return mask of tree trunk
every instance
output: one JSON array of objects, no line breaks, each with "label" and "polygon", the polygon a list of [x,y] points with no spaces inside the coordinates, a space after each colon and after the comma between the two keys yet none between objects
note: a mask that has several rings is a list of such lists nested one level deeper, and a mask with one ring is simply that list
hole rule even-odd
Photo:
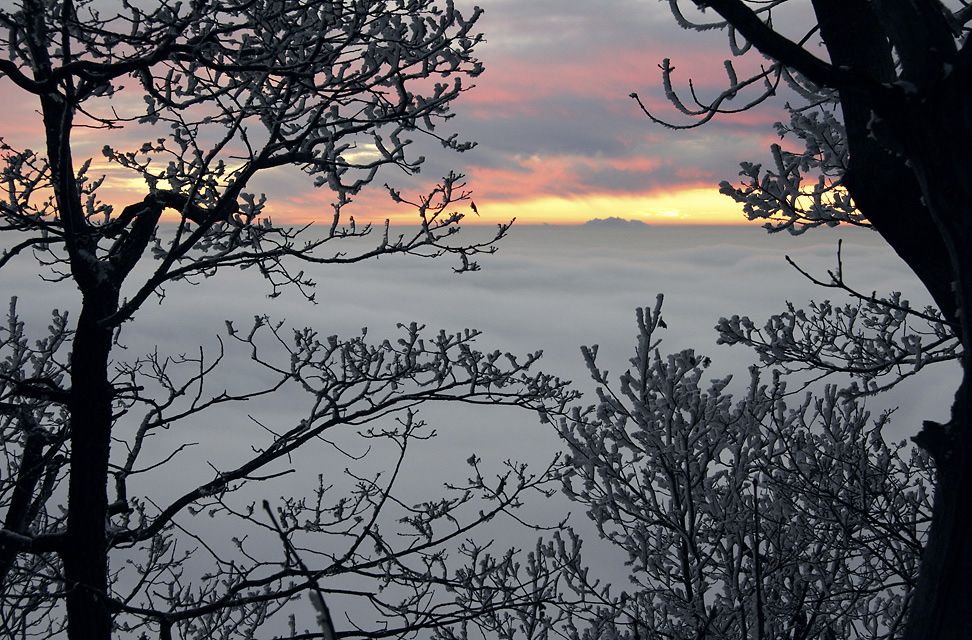
[{"label": "tree trunk", "polygon": [[[40,95],[46,138],[48,171],[74,280],[82,293],[82,307],[72,344],[69,409],[70,447],[66,536],[59,553],[64,565],[69,640],[111,640],[112,620],[108,599],[107,491],[113,392],[108,370],[113,330],[102,323],[117,309],[123,274],[98,256],[98,236],[86,218],[71,152],[71,134],[78,100],[73,80],[57,82],[56,88]],[[53,66],[46,45],[51,36],[48,20],[51,8],[35,0],[28,0],[24,10],[32,19],[27,30],[35,77],[43,81],[53,75]],[[74,9],[68,1],[61,9],[66,15]]]},{"label": "tree trunk", "polygon": [[972,67],[953,72],[954,77],[934,98],[923,101],[896,123],[907,143],[908,157],[922,186],[923,197],[944,240],[954,273],[949,283],[957,310],[955,328],[961,340],[963,380],[955,397],[949,422],[944,425],[928,422],[915,440],[933,455],[937,468],[933,518],[920,567],[919,578],[910,609],[906,639],[958,640],[968,638],[972,627],[972,468],[972,304],[972,223],[969,209],[972,202],[972,165],[965,142],[972,140],[972,122],[967,114],[972,98]]},{"label": "tree trunk", "polygon": [[[956,55],[952,39],[936,8],[927,4],[853,0],[813,0],[831,62],[892,87],[901,79],[900,101],[881,103],[852,86],[840,90],[850,161],[845,183],[859,208],[922,281],[961,340],[963,375],[947,425],[927,422],[915,441],[932,454],[937,468],[932,520],[909,610],[905,640],[965,640],[972,629],[972,383],[972,227],[969,209],[972,198],[972,166],[967,145],[972,139],[972,57],[967,50]],[[894,45],[901,65],[895,67],[890,46]],[[943,59],[953,60],[943,75]]]},{"label": "tree trunk", "polygon": [[969,377],[965,377],[954,406],[952,420],[948,425],[928,423],[916,441],[934,453],[937,466],[936,490],[933,509],[933,521],[921,560],[919,576],[910,607],[905,640],[966,640],[972,627],[972,562],[972,515],[972,440],[970,436],[968,411],[970,390]]},{"label": "tree trunk", "polygon": [[112,418],[112,389],[108,375],[108,364],[112,332],[101,327],[98,322],[113,305],[111,300],[91,300],[86,296],[73,345],[71,371],[72,383],[70,439],[71,445],[67,527],[67,539],[62,553],[65,575],[69,591],[67,597],[68,633],[70,640],[108,640],[111,636],[112,621],[108,598],[108,549],[106,528],[108,512],[107,482]]},{"label": "tree trunk", "polygon": [[[913,170],[899,153],[888,148],[886,140],[877,140],[870,126],[874,108],[870,97],[848,89],[839,92],[849,152],[849,166],[842,180],[860,211],[921,280],[946,318],[955,320],[955,299],[951,288],[952,272],[946,247],[940,233],[923,201],[923,195]],[[870,2],[859,0],[812,0],[831,62],[883,83],[892,83],[897,78],[891,46]]]}]

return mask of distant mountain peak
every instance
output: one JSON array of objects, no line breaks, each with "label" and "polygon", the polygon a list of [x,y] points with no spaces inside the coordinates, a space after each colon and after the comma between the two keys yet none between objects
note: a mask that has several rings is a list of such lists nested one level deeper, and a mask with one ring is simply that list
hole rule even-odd
[{"label": "distant mountain peak", "polygon": [[584,226],[611,227],[630,227],[634,226],[641,227],[648,227],[649,225],[643,221],[634,219],[628,220],[618,217],[609,217],[604,219],[596,218],[588,221],[584,223]]}]

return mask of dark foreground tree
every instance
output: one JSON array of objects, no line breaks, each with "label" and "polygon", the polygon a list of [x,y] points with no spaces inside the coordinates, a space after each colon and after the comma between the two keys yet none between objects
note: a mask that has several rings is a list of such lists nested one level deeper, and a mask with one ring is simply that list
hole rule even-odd
[{"label": "dark foreground tree", "polygon": [[[936,469],[933,519],[909,613],[906,638],[965,638],[972,627],[972,580],[972,512],[966,507],[972,496],[972,282],[972,217],[969,213],[972,191],[972,158],[967,151],[972,138],[972,51],[967,28],[972,12],[964,3],[917,0],[909,2],[834,0],[751,2],[743,0],[670,0],[676,19],[686,28],[728,28],[735,55],[752,46],[773,62],[757,76],[741,80],[731,71],[729,88],[710,103],[678,104],[686,114],[699,116],[693,126],[727,110],[728,101],[761,84],[769,96],[785,81],[808,101],[795,107],[793,128],[807,143],[807,152],[788,156],[776,150],[776,167],[761,174],[759,165],[743,166],[748,183],[740,189],[724,185],[724,189],[746,203],[752,216],[774,218],[785,225],[849,221],[869,224],[878,231],[925,285],[958,342],[963,373],[947,424],[926,422],[914,440],[932,456]],[[806,29],[790,36],[774,28],[773,14],[791,9],[799,11]],[[829,103],[839,103],[839,112],[814,117],[808,109]],[[819,173],[818,185],[800,192],[801,173]],[[663,65],[667,86],[671,87],[671,64]],[[698,21],[687,10],[703,9]]]},{"label": "dark foreground tree", "polygon": [[[373,244],[355,240],[371,232],[349,220],[343,209],[384,164],[413,170],[408,136],[424,135],[460,151],[468,146],[437,131],[465,77],[478,75],[473,24],[448,1],[195,0],[183,3],[101,3],[82,0],[23,0],[0,10],[1,74],[8,104],[32,100],[41,125],[40,152],[3,145],[2,259],[5,271],[30,265],[43,278],[73,282],[44,335],[22,321],[23,300],[13,302],[0,338],[0,438],[4,459],[0,490],[0,634],[21,638],[66,635],[75,640],[109,639],[115,629],[150,637],[247,638],[269,623],[267,633],[285,633],[295,598],[310,593],[319,621],[290,621],[291,637],[389,637],[483,619],[494,629],[540,604],[548,590],[539,564],[517,576],[513,555],[492,555],[467,539],[470,529],[517,505],[522,495],[547,481],[512,464],[506,476],[488,483],[473,457],[473,477],[448,497],[419,502],[399,494],[404,454],[431,432],[415,415],[415,406],[433,400],[534,406],[568,396],[560,382],[529,371],[537,356],[516,358],[474,349],[475,331],[427,334],[410,325],[394,340],[324,337],[309,329],[288,330],[260,316],[250,328],[229,326],[229,344],[255,361],[256,374],[212,385],[222,362],[235,363],[233,348],[181,346],[177,352],[118,358],[129,324],[148,301],[165,297],[163,287],[202,282],[224,270],[251,267],[265,277],[272,295],[287,285],[313,297],[304,265],[345,264],[388,254],[457,255],[461,271],[476,268],[472,256],[493,246],[450,241],[462,216],[455,208],[466,196],[456,175],[416,203],[418,229],[405,237],[380,232]],[[256,179],[290,166],[332,190],[336,204],[323,230],[296,230],[271,223],[262,196],[252,193]],[[308,404],[291,423],[269,418],[242,448],[229,441],[193,459],[190,446],[228,403],[262,397],[288,386],[307,391]],[[290,473],[309,447],[320,477],[304,498],[283,498],[272,482]],[[143,186],[138,201],[115,206],[104,193],[116,185],[93,168],[107,159],[109,174]],[[76,134],[93,129],[103,135],[103,159],[76,158]],[[446,562],[450,545],[460,566]],[[382,461],[360,459],[372,450]]]}]

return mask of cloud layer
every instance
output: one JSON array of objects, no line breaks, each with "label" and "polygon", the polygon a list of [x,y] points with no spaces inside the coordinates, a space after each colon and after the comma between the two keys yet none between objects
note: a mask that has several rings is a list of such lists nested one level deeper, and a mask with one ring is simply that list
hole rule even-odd
[{"label": "cloud layer", "polygon": [[[476,344],[481,351],[504,350],[519,354],[543,349],[542,369],[575,382],[587,394],[582,403],[593,403],[592,386],[578,347],[598,344],[600,365],[615,380],[627,366],[635,345],[634,308],[653,304],[657,293],[665,293],[662,353],[691,348],[712,358],[711,379],[733,373],[743,381],[755,354],[742,347],[716,346],[713,326],[720,316],[749,315],[758,325],[791,302],[802,308],[810,298],[833,298],[834,292],[816,289],[784,261],[784,253],[810,272],[820,276],[836,266],[837,238],[843,238],[844,276],[858,290],[882,293],[899,290],[919,308],[929,301],[919,284],[877,234],[862,229],[824,229],[798,237],[768,235],[756,227],[612,225],[515,227],[496,254],[482,260],[483,271],[455,276],[448,261],[387,257],[376,261],[314,270],[318,304],[312,305],[292,291],[272,300],[257,273],[225,271],[194,286],[170,285],[162,305],[148,303],[121,332],[117,357],[130,360],[157,348],[160,356],[196,355],[204,344],[208,363],[218,352],[217,336],[225,336],[224,319],[245,329],[255,314],[266,314],[290,327],[312,326],[321,335],[354,336],[367,326],[371,340],[397,336],[396,324],[415,322],[454,332],[470,326],[484,331]],[[482,458],[484,473],[501,473],[504,459],[524,460],[539,468],[562,447],[553,430],[524,410],[446,405],[422,407],[420,414],[439,435],[411,451],[405,471],[405,497],[418,502],[441,494],[443,482],[461,482],[469,472],[465,462],[473,452]],[[174,463],[142,478],[144,493],[183,492],[267,441],[264,428],[279,432],[295,427],[314,399],[293,389],[173,426],[151,442],[151,460],[160,461],[185,442],[199,443],[180,453]],[[866,403],[875,416],[882,408],[901,407],[883,433],[893,440],[914,434],[923,419],[945,421],[956,378],[955,367],[928,367],[908,383]],[[2,269],[4,293],[20,296],[20,311],[38,339],[53,307],[76,310],[78,293],[69,283],[44,284],[26,256]],[[319,442],[276,469],[284,474],[244,495],[247,500],[312,495],[318,473],[337,483],[348,461]],[[249,361],[249,352],[227,341],[225,361],[207,382],[206,392],[238,391],[259,385],[260,370]],[[554,524],[571,508],[560,495],[527,504],[529,519]],[[504,520],[495,522],[497,545],[528,546],[536,536]],[[596,555],[597,569],[611,581],[623,585],[627,574],[617,553]],[[334,435],[353,453],[361,454],[372,442],[355,437],[356,426]],[[585,535],[588,553],[598,554],[597,533],[587,528],[585,516],[576,512],[570,520]],[[202,529],[213,545],[227,545],[232,532]],[[461,234],[483,235],[489,230],[474,226]],[[214,527],[206,517],[192,526]],[[113,454],[124,455],[124,445],[117,443]],[[202,563],[190,566],[192,572],[206,569]],[[367,459],[381,465],[380,455]]]}]

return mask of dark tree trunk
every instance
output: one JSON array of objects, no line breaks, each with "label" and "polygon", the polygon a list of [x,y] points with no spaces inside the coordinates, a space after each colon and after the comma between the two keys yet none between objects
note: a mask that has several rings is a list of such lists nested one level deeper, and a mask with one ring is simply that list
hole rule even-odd
[{"label": "dark tree trunk", "polygon": [[[940,33],[937,14],[924,16],[919,5],[816,0],[822,32],[834,63],[856,69],[880,82],[904,81],[901,101],[878,104],[849,87],[840,93],[847,131],[851,166],[846,183],[861,211],[921,279],[960,338],[963,350],[963,377],[946,426],[928,422],[915,440],[932,454],[937,466],[933,518],[911,603],[906,639],[960,640],[968,637],[972,626],[972,428],[969,411],[972,406],[969,358],[972,354],[972,286],[972,241],[969,212],[972,201],[972,167],[967,146],[972,139],[972,121],[968,116],[972,98],[972,73],[968,64],[953,63],[951,74],[941,74],[951,35]],[[888,67],[891,43],[902,60],[897,70]],[[844,20],[853,6],[861,15],[855,20]]]},{"label": "dark tree trunk", "polygon": [[72,356],[72,393],[70,411],[70,437],[71,447],[67,534],[62,556],[69,591],[67,598],[68,630],[70,640],[108,640],[111,636],[112,621],[108,600],[108,547],[106,527],[108,512],[107,483],[112,417],[112,389],[108,375],[108,358],[111,345],[111,331],[99,326],[99,321],[113,305],[111,300],[99,300],[91,303],[86,297],[74,341]]},{"label": "dark tree trunk", "polygon": [[906,151],[922,189],[924,199],[945,244],[953,275],[948,282],[956,305],[956,328],[963,347],[963,379],[954,401],[950,421],[944,425],[928,422],[915,440],[932,454],[937,466],[937,472],[932,524],[920,567],[919,579],[911,606],[906,640],[926,639],[953,640],[968,638],[972,629],[972,465],[972,277],[972,163],[967,146],[972,139],[972,121],[968,116],[972,103],[972,64],[956,67],[943,86],[902,114],[900,122],[892,122],[906,144]]},{"label": "dark tree trunk", "polygon": [[[872,96],[860,93],[852,87],[839,92],[849,151],[849,167],[842,180],[860,211],[921,280],[946,318],[955,321],[955,294],[951,291],[952,269],[942,237],[924,202],[921,188],[912,169],[897,149],[889,149],[887,141],[877,139],[871,128],[873,111]],[[897,79],[890,43],[870,3],[859,0],[814,0],[813,3],[831,62],[882,83],[892,83]]]},{"label": "dark tree trunk", "polygon": [[696,1],[713,7],[751,39],[760,50],[827,86],[838,89],[847,135],[849,167],[843,181],[859,209],[922,281],[961,341],[963,374],[947,425],[927,422],[915,441],[932,454],[937,466],[933,517],[909,611],[906,640],[959,640],[972,634],[972,397],[972,181],[972,40],[957,50],[954,34],[937,0],[812,0],[831,65],[827,66],[775,33],[738,0]]},{"label": "dark tree trunk", "polygon": [[970,386],[966,375],[953,408],[952,420],[946,425],[927,423],[919,439],[925,447],[934,452],[937,466],[936,490],[933,509],[933,520],[921,561],[918,582],[911,601],[905,640],[966,640],[972,628],[972,513],[972,464],[972,440],[969,436],[968,406]]}]

